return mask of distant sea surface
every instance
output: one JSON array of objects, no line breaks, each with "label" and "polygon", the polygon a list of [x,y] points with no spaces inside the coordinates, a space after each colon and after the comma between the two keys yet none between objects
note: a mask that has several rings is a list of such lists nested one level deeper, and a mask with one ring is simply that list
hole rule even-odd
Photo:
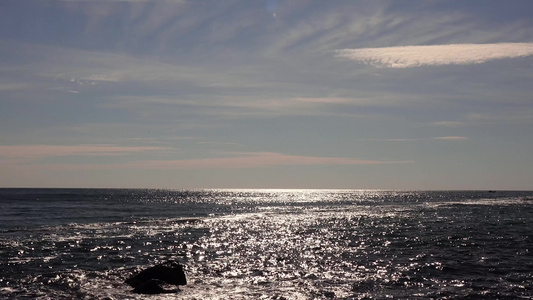
[{"label": "distant sea surface", "polygon": [[[362,190],[152,190],[130,189],[0,189],[0,298],[7,299],[389,299],[533,299],[533,192],[505,191],[384,191]],[[153,296],[134,294],[124,280],[144,268],[171,260],[184,264],[189,283],[178,292]]]}]

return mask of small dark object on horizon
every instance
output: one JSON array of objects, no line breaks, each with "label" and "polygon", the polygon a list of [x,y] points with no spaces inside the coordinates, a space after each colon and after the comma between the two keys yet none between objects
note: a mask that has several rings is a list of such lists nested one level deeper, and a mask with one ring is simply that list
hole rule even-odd
[{"label": "small dark object on horizon", "polygon": [[172,290],[166,290],[160,286],[163,283],[179,286],[188,284],[186,278],[182,265],[175,263],[168,263],[154,266],[146,269],[134,276],[133,276],[124,281],[135,289],[132,292],[144,294],[153,294],[173,292]]}]

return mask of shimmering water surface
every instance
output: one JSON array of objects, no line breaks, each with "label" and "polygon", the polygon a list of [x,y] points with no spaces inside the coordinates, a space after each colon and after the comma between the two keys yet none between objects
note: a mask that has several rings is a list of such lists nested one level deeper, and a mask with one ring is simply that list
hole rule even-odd
[{"label": "shimmering water surface", "polygon": [[[453,192],[421,192],[330,190],[210,190],[188,191],[166,190],[42,189],[0,189],[0,298],[17,299],[338,299],[533,299],[533,192],[475,191]],[[189,284],[176,293],[151,296],[133,294],[123,280],[140,269],[169,260],[184,263]]]}]

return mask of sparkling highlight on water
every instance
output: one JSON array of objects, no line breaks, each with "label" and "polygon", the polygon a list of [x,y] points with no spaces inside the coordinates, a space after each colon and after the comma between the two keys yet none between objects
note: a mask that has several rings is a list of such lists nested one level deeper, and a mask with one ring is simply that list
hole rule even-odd
[{"label": "sparkling highlight on water", "polygon": [[188,283],[175,293],[158,295],[158,299],[376,299],[496,298],[533,297],[533,265],[531,260],[533,213],[533,192],[444,192],[345,190],[130,190],[0,189],[0,199],[3,209],[0,213],[0,298],[31,299],[145,299],[145,295],[134,294],[124,280],[149,266],[174,261],[184,264]]}]

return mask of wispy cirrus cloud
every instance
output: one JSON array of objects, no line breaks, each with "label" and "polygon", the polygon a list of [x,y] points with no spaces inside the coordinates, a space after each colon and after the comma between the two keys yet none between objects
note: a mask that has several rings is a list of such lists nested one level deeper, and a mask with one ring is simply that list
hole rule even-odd
[{"label": "wispy cirrus cloud", "polygon": [[533,55],[533,43],[496,43],[492,44],[454,44],[440,45],[418,46],[410,46],[375,48],[348,49],[336,50],[337,57],[361,62],[379,67],[398,68],[407,68],[425,66],[448,65],[478,64],[499,59],[525,57]]},{"label": "wispy cirrus cloud", "polygon": [[376,141],[395,142],[410,142],[415,141],[436,140],[442,140],[455,141],[468,140],[468,137],[460,136],[441,136],[443,137],[423,138],[400,138],[370,139],[361,139],[361,141]]},{"label": "wispy cirrus cloud", "polygon": [[465,124],[464,122],[458,121],[439,121],[431,123],[434,126],[453,127],[457,127],[464,126]]},{"label": "wispy cirrus cloud", "polygon": [[438,140],[447,140],[456,141],[467,140],[468,138],[469,137],[459,136],[445,136],[441,137],[436,137],[431,139]]},{"label": "wispy cirrus cloud", "polygon": [[69,146],[63,145],[0,145],[0,161],[7,159],[10,160],[24,161],[50,157],[73,156],[106,156],[119,155],[129,153],[134,153],[150,151],[165,151],[169,148],[159,147],[136,147],[109,145],[73,145]]},{"label": "wispy cirrus cloud", "polygon": [[529,123],[533,122],[533,111],[530,109],[525,109],[518,112],[505,112],[483,113],[471,113],[466,116],[467,120],[471,121],[484,122],[525,122]]},{"label": "wispy cirrus cloud", "polygon": [[[225,153],[234,156],[226,157],[215,157],[192,159],[160,160],[141,160],[121,163],[95,164],[79,163],[73,164],[61,162],[53,163],[29,163],[29,158],[46,157],[52,156],[52,154],[41,151],[37,154],[29,153],[25,155],[21,155],[14,159],[7,162],[0,160],[0,165],[3,164],[19,170],[64,171],[97,170],[198,170],[221,169],[240,169],[263,168],[286,166],[319,166],[352,165],[372,165],[403,164],[414,163],[415,161],[409,160],[401,161],[369,160],[341,157],[324,157],[293,155],[269,152],[259,152]],[[97,153],[84,150],[79,150],[69,149],[65,155],[113,155],[121,153],[122,149],[111,149]],[[147,149],[134,149],[134,151],[152,151]],[[148,148],[146,147],[135,147],[138,148]]]},{"label": "wispy cirrus cloud", "polygon": [[383,139],[362,139],[359,141],[372,141],[370,142],[377,141],[394,142],[407,142],[414,141],[418,141],[421,139],[409,138],[387,138]]},{"label": "wispy cirrus cloud", "polygon": [[144,161],[133,164],[137,167],[155,169],[181,169],[214,168],[249,168],[288,165],[373,165],[397,163],[411,163],[414,161],[393,161],[371,160],[366,160],[350,158],[334,157],[320,157],[308,156],[290,155],[278,153],[264,152],[255,152],[253,153],[238,153],[238,156],[233,157],[197,159],[164,161]]},{"label": "wispy cirrus cloud", "polygon": [[7,91],[13,91],[24,90],[30,88],[31,88],[31,84],[25,83],[4,83],[0,84],[0,92]]},{"label": "wispy cirrus cloud", "polygon": [[[0,90],[19,89],[24,85],[27,87],[33,85],[46,86],[47,89],[61,89],[66,90],[74,87],[96,88],[96,84],[116,84],[128,82],[174,86],[180,82],[196,86],[204,87],[237,86],[237,82],[243,78],[234,74],[230,71],[219,68],[211,68],[207,70],[201,67],[183,65],[161,62],[155,59],[147,58],[140,58],[122,53],[117,54],[98,51],[91,51],[59,46],[53,46],[27,42],[23,42],[6,39],[0,39],[4,50],[13,60],[20,59],[25,62],[4,69],[15,79],[10,79],[11,83],[1,83]],[[16,77],[21,74],[26,75],[17,81]],[[35,82],[28,82],[27,77],[32,78]],[[247,87],[249,80],[241,84]]]},{"label": "wispy cirrus cloud", "polygon": [[159,2],[178,3],[182,3],[186,1],[184,0],[62,0],[60,1],[67,2],[130,2],[134,3],[137,2],[141,3],[146,2]]}]

